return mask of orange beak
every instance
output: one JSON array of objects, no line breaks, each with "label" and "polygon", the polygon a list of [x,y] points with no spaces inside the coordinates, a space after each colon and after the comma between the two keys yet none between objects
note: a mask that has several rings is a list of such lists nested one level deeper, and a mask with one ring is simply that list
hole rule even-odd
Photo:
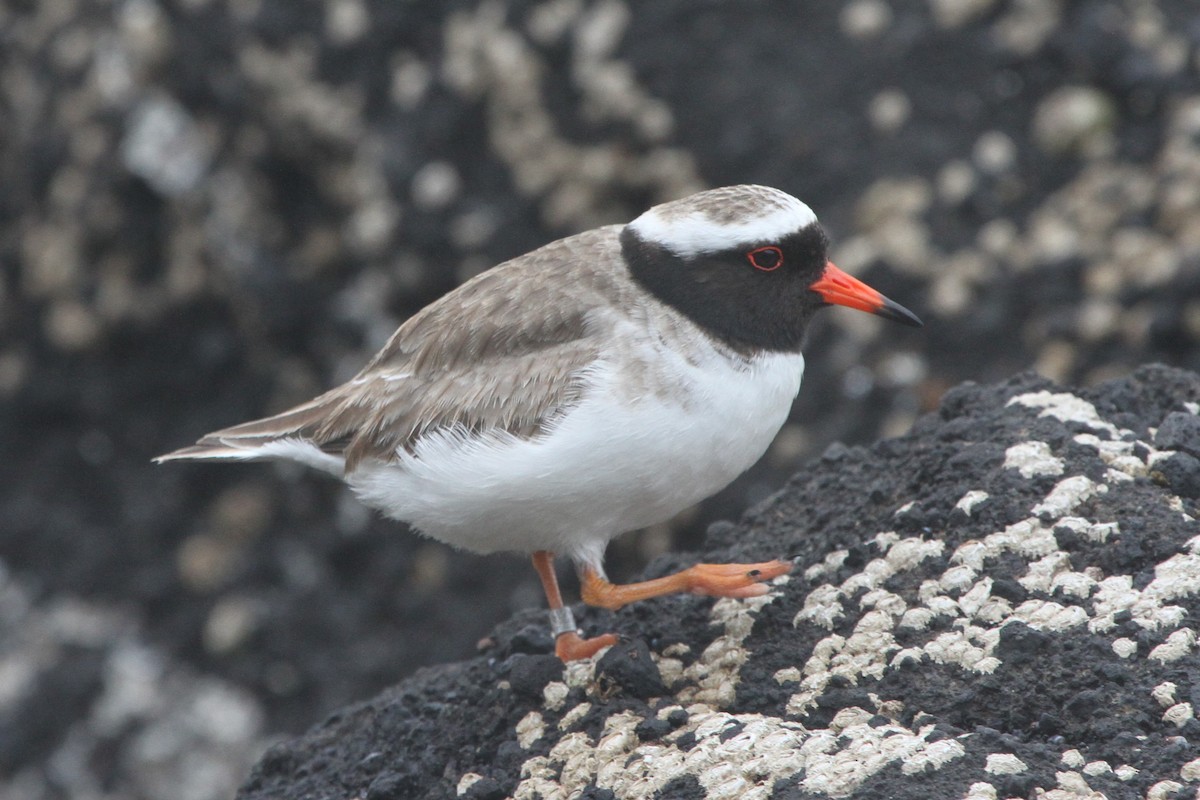
[{"label": "orange beak", "polygon": [[824,271],[819,279],[809,288],[820,295],[826,304],[847,306],[915,327],[924,325],[915,314],[838,268],[831,262],[827,261]]}]

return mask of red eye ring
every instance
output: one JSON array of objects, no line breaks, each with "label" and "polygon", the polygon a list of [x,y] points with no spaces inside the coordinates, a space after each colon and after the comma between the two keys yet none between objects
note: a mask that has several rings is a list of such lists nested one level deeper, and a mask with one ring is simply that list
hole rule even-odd
[{"label": "red eye ring", "polygon": [[769,272],[778,269],[784,262],[782,250],[776,246],[764,246],[748,252],[746,255],[752,266],[761,271]]}]

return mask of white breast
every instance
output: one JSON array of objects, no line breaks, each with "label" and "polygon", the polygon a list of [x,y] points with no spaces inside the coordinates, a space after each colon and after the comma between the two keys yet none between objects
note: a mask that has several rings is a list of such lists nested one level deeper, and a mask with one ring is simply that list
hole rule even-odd
[{"label": "white breast", "polygon": [[744,361],[706,343],[689,349],[688,358],[655,337],[645,337],[616,357],[593,365],[584,399],[543,436],[525,440],[502,434],[477,436],[461,430],[428,435],[395,463],[363,465],[347,479],[363,502],[444,542],[478,552],[552,550],[599,569],[608,540],[623,532],[660,522],[726,486],[763,454],[785,420],[799,387],[804,364],[801,354],[766,354]]}]

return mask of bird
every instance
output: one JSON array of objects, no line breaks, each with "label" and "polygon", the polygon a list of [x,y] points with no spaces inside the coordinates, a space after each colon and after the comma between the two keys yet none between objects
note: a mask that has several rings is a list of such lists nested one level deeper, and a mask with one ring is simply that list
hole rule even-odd
[{"label": "bird", "polygon": [[793,564],[784,559],[745,564],[698,564],[672,575],[625,585],[609,582],[602,561],[609,541],[625,532],[657,524],[727,486],[764,454],[788,416],[804,371],[803,339],[815,312],[830,305],[846,306],[915,327],[922,324],[915,314],[835,266],[828,256],[829,240],[810,207],[785,191],[757,184],[710,189],[651,207],[627,224],[606,225],[557,240],[482,272],[407,319],[356,376],[321,395],[281,413],[209,433],[195,444],[161,456],[156,462],[292,460],[329,473],[345,482],[361,502],[437,541],[478,553],[513,551],[530,556],[546,595],[555,652],[562,661],[586,659],[619,641],[612,632],[585,638],[560,590],[554,567],[558,555],[574,563],[584,604],[610,609],[675,592],[738,598],[762,596]]}]

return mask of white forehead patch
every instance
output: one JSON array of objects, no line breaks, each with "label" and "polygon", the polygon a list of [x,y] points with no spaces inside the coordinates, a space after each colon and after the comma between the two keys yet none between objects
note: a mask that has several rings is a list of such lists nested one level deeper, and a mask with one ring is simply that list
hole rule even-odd
[{"label": "white forehead patch", "polygon": [[770,243],[801,230],[816,221],[816,216],[805,203],[779,190],[760,186],[738,186],[711,190],[653,207],[631,222],[628,226],[644,241],[659,245],[686,259],[700,254],[718,252],[741,246]]}]

